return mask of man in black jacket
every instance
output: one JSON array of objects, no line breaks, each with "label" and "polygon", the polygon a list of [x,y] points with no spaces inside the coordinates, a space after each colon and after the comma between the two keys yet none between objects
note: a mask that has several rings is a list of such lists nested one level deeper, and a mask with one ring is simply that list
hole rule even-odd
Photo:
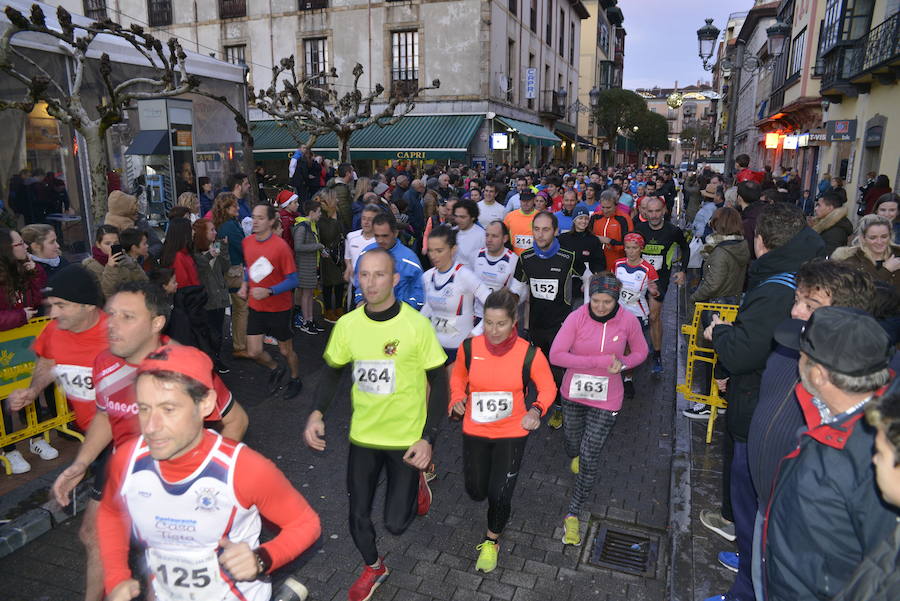
[{"label": "man in black jacket", "polygon": [[723,491],[722,518],[734,522],[739,561],[731,554],[720,554],[720,561],[738,569],[738,576],[725,598],[729,600],[750,601],[754,600],[751,576],[751,555],[753,527],[757,510],[756,495],[750,475],[747,453],[747,438],[752,417],[758,400],[761,377],[773,345],[773,337],[776,326],[789,316],[795,293],[795,275],[802,264],[823,252],[824,244],[819,235],[807,226],[805,218],[796,206],[784,202],[763,207],[756,224],[754,243],[757,258],[749,268],[747,290],[734,323],[729,324],[714,316],[711,324],[703,333],[717,351],[719,364],[730,374],[726,394],[728,405],[723,452],[725,465],[730,467],[723,470]]}]

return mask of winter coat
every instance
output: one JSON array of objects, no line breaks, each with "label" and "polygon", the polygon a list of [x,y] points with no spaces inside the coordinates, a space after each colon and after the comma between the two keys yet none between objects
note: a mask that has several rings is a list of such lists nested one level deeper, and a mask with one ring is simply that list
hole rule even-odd
[{"label": "winter coat", "polygon": [[242,243],[244,237],[244,232],[238,219],[234,218],[223,222],[217,229],[217,238],[221,240],[227,239],[228,257],[229,261],[232,266],[242,266],[244,262]]},{"label": "winter coat", "polygon": [[59,262],[54,266],[44,260],[29,253],[28,257],[43,269],[45,275],[48,280],[58,271],[69,264],[68,260],[61,256],[59,258]]},{"label": "winter coat", "polygon": [[900,598],[900,523],[891,535],[880,543],[863,561],[857,568],[844,590],[831,601],[895,601]]},{"label": "winter coat", "polygon": [[[423,270],[415,253],[398,240],[388,251],[395,260],[396,271],[401,278],[394,288],[394,294],[397,299],[408,304],[416,310],[421,310],[425,301],[425,293],[422,281]],[[358,278],[358,272],[361,261],[357,260],[353,281],[353,286],[355,291],[354,304],[358,304],[364,300]],[[367,252],[380,247],[374,242],[361,251],[360,257]]]},{"label": "winter coat", "polygon": [[304,217],[298,217],[293,229],[294,250],[300,289],[316,289],[318,282],[318,267],[322,245],[319,241],[318,226]]},{"label": "winter coat", "polygon": [[199,279],[207,294],[206,310],[214,310],[226,308],[231,305],[228,289],[226,285],[225,276],[229,270],[230,266],[227,249],[224,241],[218,257],[213,257],[209,251],[194,254],[194,258],[197,268]]},{"label": "winter coat", "polygon": [[750,264],[747,289],[733,325],[719,325],[714,328],[712,340],[720,365],[731,373],[727,391],[728,410],[726,416],[728,431],[740,442],[746,441],[752,416],[758,400],[761,377],[773,345],[773,337],[776,326],[790,315],[795,291],[794,275],[802,264],[824,252],[824,243],[819,235],[807,226],[784,245],[768,252]]},{"label": "winter coat", "polygon": [[319,240],[328,252],[328,256],[320,256],[320,268],[321,282],[323,287],[340,285],[344,283],[343,277],[344,263],[344,237],[341,225],[339,221],[323,213],[318,222]]},{"label": "winter coat", "polygon": [[26,307],[40,309],[43,298],[42,291],[46,285],[48,277],[42,268],[38,263],[32,278],[26,284],[25,290],[21,293],[13,293],[11,298],[7,287],[0,287],[0,331],[10,330],[25,325],[28,320],[25,310]]},{"label": "winter coat", "polygon": [[125,229],[132,228],[136,225],[135,217],[138,213],[138,201],[136,197],[119,191],[114,191],[110,193],[108,200],[108,209],[104,219],[104,224],[113,226],[118,228],[120,232]]},{"label": "winter coat", "polygon": [[[834,251],[831,256],[832,260],[845,262],[871,274],[874,278],[884,281],[893,285],[900,294],[900,270],[891,272],[882,265],[878,266],[866,255],[861,247],[857,246],[840,247]],[[891,250],[894,256],[900,256],[900,246],[891,244]]]},{"label": "winter coat", "polygon": [[337,218],[343,228],[343,231],[351,231],[351,227],[353,218],[352,199],[352,193],[349,186],[341,180],[333,180],[332,188],[336,194],[337,202]]},{"label": "winter coat", "polygon": [[701,202],[700,187],[696,180],[693,184],[689,183],[685,183],[683,187],[683,193],[685,198],[687,219],[691,222],[701,206]]},{"label": "winter coat", "polygon": [[689,299],[691,303],[708,302],[718,298],[733,296],[738,296],[743,292],[747,265],[750,261],[750,254],[742,236],[718,236],[714,235],[707,238],[707,243],[702,252],[705,258],[703,265],[703,275],[699,286]]},{"label": "winter coat", "polygon": [[853,232],[853,226],[847,217],[847,204],[834,209],[827,215],[823,218],[815,221],[811,227],[820,234],[825,243],[825,252],[826,256],[830,256],[838,248],[846,245]]},{"label": "winter coat", "polygon": [[279,209],[278,214],[282,227],[282,236],[292,250],[294,249],[293,235],[292,230],[296,219],[300,216],[299,213],[293,212],[286,209]]},{"label": "winter coat", "polygon": [[760,213],[766,205],[764,202],[758,201],[751,204],[742,210],[741,214],[744,232],[744,237],[750,251],[751,258],[755,259],[756,257],[754,246],[754,242],[757,220]]},{"label": "winter coat", "polygon": [[[566,369],[559,393],[567,400],[592,407],[613,411],[620,411],[623,399],[623,386],[621,373],[611,374],[608,370],[615,356],[623,363],[625,369],[631,369],[641,364],[648,354],[648,347],[637,317],[617,305],[615,315],[604,323],[597,321],[590,313],[589,304],[585,304],[569,314],[554,339],[550,352],[550,363]],[[575,374],[608,378],[605,387],[605,400],[594,400],[582,397],[570,387]]]},{"label": "winter coat", "polygon": [[82,266],[95,276],[99,285],[104,298],[108,298],[113,295],[121,284],[133,281],[144,281],[148,279],[147,275],[141,266],[128,255],[123,255],[116,265],[102,265],[91,256],[82,261]]},{"label": "winter coat", "polygon": [[212,334],[207,321],[206,307],[208,296],[205,289],[201,286],[187,286],[178,289],[174,295],[172,313],[164,331],[170,337],[181,344],[195,347],[213,357],[214,353],[212,342]]}]

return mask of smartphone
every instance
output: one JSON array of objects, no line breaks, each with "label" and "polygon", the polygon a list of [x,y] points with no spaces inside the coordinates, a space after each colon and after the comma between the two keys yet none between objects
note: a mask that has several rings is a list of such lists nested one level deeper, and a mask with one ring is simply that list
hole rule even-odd
[{"label": "smartphone", "polygon": [[213,248],[217,251],[220,251],[221,249],[221,243],[218,241],[216,241],[211,244],[211,248]]},{"label": "smartphone", "polygon": [[111,246],[111,256],[114,256],[123,253],[123,247],[119,244],[114,244],[112,245]]}]

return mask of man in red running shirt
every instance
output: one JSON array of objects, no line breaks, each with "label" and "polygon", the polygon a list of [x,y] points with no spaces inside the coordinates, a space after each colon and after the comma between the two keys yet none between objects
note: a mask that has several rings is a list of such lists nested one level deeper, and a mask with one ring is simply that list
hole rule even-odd
[{"label": "man in red running shirt", "polygon": [[[148,355],[140,364],[135,385],[141,436],[122,445],[110,461],[109,476],[97,521],[108,601],[128,601],[140,595],[140,586],[127,565],[131,530],[144,545],[150,585],[159,600],[206,599],[220,601],[270,601],[272,589],[268,574],[300,555],[317,540],[322,530],[317,514],[274,464],[255,451],[204,428],[204,419],[217,409],[212,363],[206,354],[192,347],[167,345]],[[279,534],[265,544],[259,544],[261,517],[281,528]]]}]

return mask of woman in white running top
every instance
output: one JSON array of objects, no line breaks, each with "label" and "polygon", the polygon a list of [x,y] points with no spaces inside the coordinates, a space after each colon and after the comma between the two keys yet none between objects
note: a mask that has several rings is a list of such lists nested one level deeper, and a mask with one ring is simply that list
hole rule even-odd
[{"label": "woman in white running top", "polygon": [[480,281],[471,270],[455,260],[454,255],[456,251],[456,232],[444,223],[430,231],[428,238],[428,255],[433,267],[422,275],[426,299],[421,313],[430,319],[436,331],[438,339],[448,356],[448,366],[454,363],[459,345],[467,338],[481,332],[476,332],[474,308],[476,298],[483,302],[492,291]]}]

